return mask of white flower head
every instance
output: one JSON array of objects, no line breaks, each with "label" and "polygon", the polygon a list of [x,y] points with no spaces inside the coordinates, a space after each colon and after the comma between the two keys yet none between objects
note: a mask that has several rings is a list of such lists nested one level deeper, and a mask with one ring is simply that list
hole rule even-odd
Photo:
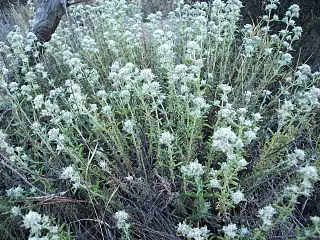
[{"label": "white flower head", "polygon": [[102,161],[98,161],[100,162],[98,163],[100,167],[103,171],[109,171],[109,165],[107,161],[103,160]]},{"label": "white flower head", "polygon": [[5,149],[9,148],[8,147],[8,143],[6,141],[7,134],[5,133],[0,129],[0,148]]},{"label": "white flower head", "polygon": [[294,109],[294,104],[289,100],[285,100],[285,101],[282,105],[280,109],[281,110],[278,110],[279,117],[282,121],[287,119],[291,117],[292,115],[292,113]]},{"label": "white flower head", "polygon": [[241,227],[243,228],[239,229],[239,233],[240,237],[243,237],[250,234],[250,230],[248,228],[244,227]]},{"label": "white flower head", "polygon": [[31,211],[23,217],[23,226],[28,229],[33,233],[38,233],[42,228],[42,217],[39,213],[32,211]]},{"label": "white flower head", "polygon": [[224,94],[227,94],[231,92],[232,91],[232,87],[227,84],[220,84],[219,83],[218,88],[222,90]]},{"label": "white flower head", "polygon": [[238,231],[236,224],[230,224],[228,225],[223,227],[222,230],[224,231],[225,235],[229,237],[229,238],[233,238],[237,236],[237,229]]},{"label": "white flower head", "polygon": [[6,194],[8,197],[12,197],[16,198],[23,197],[24,193],[25,193],[24,189],[19,186],[17,187],[13,187],[7,190],[6,189]]},{"label": "white flower head", "polygon": [[272,220],[273,216],[277,213],[276,209],[270,205],[266,206],[258,211],[259,215],[259,216],[263,221],[263,225],[270,226],[272,224]]},{"label": "white flower head", "polygon": [[206,226],[199,228],[200,227],[193,228],[189,225],[184,222],[183,223],[179,223],[177,229],[178,234],[180,234],[185,237],[189,239],[202,240],[208,239],[210,231],[206,228],[208,227]]},{"label": "white flower head", "polygon": [[252,92],[250,91],[246,91],[245,94],[245,103],[248,104],[251,100],[252,96]]},{"label": "white flower head", "polygon": [[212,178],[214,179],[210,179],[209,183],[209,187],[211,188],[215,188],[220,189],[221,188],[220,181],[218,179]]},{"label": "white flower head", "polygon": [[150,83],[154,80],[155,76],[152,72],[152,70],[150,69],[142,69],[140,72],[140,77],[139,75],[140,80],[146,81],[146,82]]},{"label": "white flower head", "polygon": [[102,112],[106,117],[111,118],[115,115],[114,114],[112,110],[112,107],[111,106],[107,104],[108,105],[103,106],[102,108]]},{"label": "white flower head", "polygon": [[312,166],[306,166],[301,168],[297,171],[302,174],[304,178],[308,179],[312,181],[317,181],[318,179],[318,175],[316,167]]},{"label": "white flower head", "polygon": [[223,152],[227,154],[231,154],[232,153],[234,148],[242,148],[243,146],[241,139],[240,140],[232,130],[231,127],[224,127],[226,128],[221,128],[214,132],[213,136],[212,137],[212,147]]},{"label": "white flower head", "polygon": [[134,122],[131,120],[130,119],[126,120],[123,124],[123,131],[128,132],[126,133],[133,134],[134,132]]},{"label": "white flower head", "polygon": [[232,201],[236,204],[240,203],[241,201],[245,201],[245,198],[243,193],[239,190],[238,191],[231,193],[231,197]]},{"label": "white flower head", "polygon": [[320,217],[318,216],[314,216],[310,217],[310,219],[315,226],[319,225],[320,223]]},{"label": "white flower head", "polygon": [[121,211],[116,212],[114,216],[116,220],[116,225],[118,229],[123,229],[127,227],[128,225],[127,221],[129,218],[129,214],[123,210]]},{"label": "white flower head", "polygon": [[67,166],[69,167],[64,168],[60,176],[61,179],[66,179],[64,180],[70,179],[71,182],[73,182],[73,188],[79,188],[81,184],[81,181],[79,172],[75,171],[73,167],[71,166]]},{"label": "white flower head", "polygon": [[189,164],[181,167],[181,171],[184,176],[192,178],[198,178],[202,175],[203,175],[205,171],[204,170],[204,166],[199,163],[197,162],[199,161],[194,161],[196,162],[192,162]]},{"label": "white flower head", "polygon": [[50,141],[54,141],[58,139],[59,138],[59,134],[60,130],[57,128],[53,128],[51,129],[50,129],[48,133],[48,137]]},{"label": "white flower head", "polygon": [[211,106],[205,102],[207,101],[202,97],[196,97],[193,99],[193,103],[194,105],[193,109],[190,113],[191,116],[197,117],[201,117],[206,110]]},{"label": "white flower head", "polygon": [[37,109],[41,109],[41,108],[44,103],[44,96],[43,94],[39,94],[41,95],[37,95],[34,99],[33,101],[34,105],[34,108]]},{"label": "white flower head", "polygon": [[21,208],[16,206],[13,206],[10,211],[13,217],[14,216],[21,216],[22,215]]},{"label": "white flower head", "polygon": [[294,165],[298,164],[299,161],[303,161],[305,159],[305,155],[306,155],[304,151],[300,149],[295,149],[295,151],[287,156],[288,162],[291,164],[289,165]]},{"label": "white flower head", "polygon": [[253,120],[257,122],[258,121],[259,121],[263,118],[260,113],[254,113],[256,114],[252,114]]},{"label": "white flower head", "polygon": [[160,144],[166,145],[167,146],[171,146],[173,141],[174,141],[174,137],[170,132],[166,131],[167,132],[163,132],[160,136],[159,140]]}]

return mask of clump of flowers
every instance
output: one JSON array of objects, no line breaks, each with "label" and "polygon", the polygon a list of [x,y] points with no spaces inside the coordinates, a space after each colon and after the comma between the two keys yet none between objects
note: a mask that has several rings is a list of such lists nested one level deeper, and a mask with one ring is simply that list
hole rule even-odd
[{"label": "clump of flowers", "polygon": [[210,233],[210,232],[205,225],[205,227],[198,228],[200,227],[193,228],[189,225],[184,222],[183,223],[179,223],[177,229],[178,234],[180,234],[185,237],[189,239],[200,240],[204,240],[208,238]]},{"label": "clump of flowers", "polygon": [[129,214],[123,210],[121,211],[116,212],[114,216],[116,220],[116,225],[118,229],[123,231],[126,239],[130,240],[130,235],[129,230],[131,225],[130,224],[128,221],[129,217]]},{"label": "clump of flowers", "polygon": [[234,150],[234,149],[238,149],[243,147],[243,143],[242,142],[232,130],[231,127],[223,127],[214,132],[214,133],[212,137],[212,147],[217,149],[227,154],[232,154]]},{"label": "clump of flowers", "polygon": [[73,167],[71,166],[67,166],[69,167],[64,168],[60,176],[61,179],[65,179],[65,180],[69,179],[73,184],[73,188],[79,188],[81,185],[81,180],[79,172],[75,171]]},{"label": "clump of flowers", "polygon": [[223,227],[222,230],[225,234],[225,235],[230,238],[234,238],[238,235],[237,233],[238,229],[236,225],[237,224],[230,224],[228,225]]},{"label": "clump of flowers", "polygon": [[204,166],[199,163],[197,162],[199,161],[194,161],[196,162],[192,162],[189,164],[181,167],[181,171],[183,175],[184,176],[190,178],[198,179],[203,175],[205,171]]},{"label": "clump of flowers", "polygon": [[25,191],[22,187],[21,189],[21,186],[17,186],[19,187],[14,187],[7,190],[6,191],[7,196],[9,197],[20,198],[24,196],[25,195]]},{"label": "clump of flowers", "polygon": [[272,220],[273,216],[277,213],[276,209],[270,205],[269,205],[259,210],[259,217],[262,219],[264,227],[265,226],[270,226],[272,224]]},{"label": "clump of flowers", "polygon": [[166,131],[166,132],[161,133],[159,140],[160,144],[162,144],[169,147],[171,146],[174,139],[174,137],[171,133]]},{"label": "clump of flowers", "polygon": [[[52,225],[52,221],[50,220],[48,216],[44,215],[43,216],[36,212],[32,211],[30,211],[30,212],[23,216],[23,226],[28,229],[30,229],[30,232],[29,239],[43,239],[41,238],[48,239],[59,239],[59,229],[56,225]],[[43,236],[43,231],[47,231],[47,234]]]}]

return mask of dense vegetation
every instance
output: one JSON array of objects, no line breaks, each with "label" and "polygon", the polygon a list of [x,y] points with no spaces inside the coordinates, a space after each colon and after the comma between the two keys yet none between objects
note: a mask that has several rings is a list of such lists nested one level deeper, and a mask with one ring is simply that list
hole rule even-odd
[{"label": "dense vegetation", "polygon": [[100,0],[92,4],[72,7],[49,43],[42,45],[45,54],[35,66],[30,65],[30,51],[38,59],[39,54],[31,43],[35,36],[17,27],[7,37],[7,43],[0,43],[0,53],[4,57],[0,67],[0,157],[0,231],[5,239],[210,239],[315,239],[320,237],[319,181],[320,155],[319,119],[320,75],[303,62],[292,64],[294,45],[302,36],[302,28],[296,24],[300,8],[295,3],[283,12],[278,12],[279,0],[269,0],[258,24],[240,24],[242,3],[238,0],[214,0],[210,3],[177,4],[176,9],[165,16],[160,12],[143,17],[141,6],[136,1]]}]

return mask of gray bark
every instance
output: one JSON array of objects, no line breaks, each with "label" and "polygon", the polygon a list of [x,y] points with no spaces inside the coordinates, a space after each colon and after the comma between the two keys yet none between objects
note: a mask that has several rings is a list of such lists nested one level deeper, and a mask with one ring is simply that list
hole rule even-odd
[{"label": "gray bark", "polygon": [[37,37],[38,41],[42,43],[50,41],[52,35],[57,28],[61,19],[66,12],[66,8],[68,5],[67,0],[42,0],[37,10],[32,24],[30,28],[30,32],[34,33]]}]

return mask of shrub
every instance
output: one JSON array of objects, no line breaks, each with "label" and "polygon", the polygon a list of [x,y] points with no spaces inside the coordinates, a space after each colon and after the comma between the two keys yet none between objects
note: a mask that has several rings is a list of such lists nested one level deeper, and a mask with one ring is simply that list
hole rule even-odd
[{"label": "shrub", "polygon": [[[26,52],[33,46],[28,46],[28,40],[34,37],[31,33],[25,34],[18,28],[8,35],[8,45],[2,44],[0,49],[7,57],[1,76],[2,109],[6,117],[2,119],[2,129],[0,133],[1,165],[21,179],[11,182],[8,173],[3,180],[7,190],[3,209],[8,236],[16,236],[18,230],[13,229],[14,223],[29,227],[24,221],[32,214],[37,216],[36,223],[42,228],[49,214],[61,228],[55,227],[54,235],[61,238],[120,239],[204,239],[264,239],[275,236],[306,239],[319,236],[319,220],[313,215],[311,223],[297,213],[301,196],[312,199],[314,186],[318,179],[319,135],[318,117],[320,91],[318,87],[320,75],[305,64],[294,66],[291,61],[292,43],[300,38],[303,30],[295,24],[295,18],[299,16],[299,5],[292,5],[284,15],[275,15],[279,1],[270,0],[265,9],[266,13],[257,25],[238,26],[242,1],[227,1],[215,0],[210,3],[181,4],[165,18],[158,12],[143,19],[139,5],[123,1],[105,0],[92,5],[79,5],[71,9],[67,21],[62,24],[49,43],[44,44],[45,56],[35,67],[29,67]],[[16,57],[22,60],[23,65],[10,82],[4,81],[6,74],[16,68]],[[274,25],[284,26],[280,32],[271,30]],[[299,221],[310,225],[304,229]],[[30,231],[30,239],[34,236],[34,231]],[[40,52],[33,52],[36,59]]]}]

